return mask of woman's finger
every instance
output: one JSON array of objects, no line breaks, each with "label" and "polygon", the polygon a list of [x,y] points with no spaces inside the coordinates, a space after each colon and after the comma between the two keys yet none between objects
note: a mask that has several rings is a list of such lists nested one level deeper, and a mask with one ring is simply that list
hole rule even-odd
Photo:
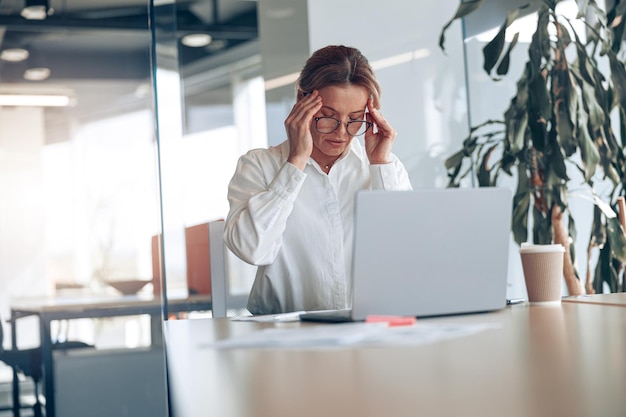
[{"label": "woman's finger", "polygon": [[296,103],[286,121],[286,122],[299,124],[307,121],[307,127],[310,123],[314,115],[321,107],[321,98],[315,90],[314,92],[299,100]]}]

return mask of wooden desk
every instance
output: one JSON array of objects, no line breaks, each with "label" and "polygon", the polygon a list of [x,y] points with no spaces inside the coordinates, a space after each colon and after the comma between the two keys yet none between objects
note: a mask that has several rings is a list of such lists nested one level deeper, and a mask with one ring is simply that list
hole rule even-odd
[{"label": "wooden desk", "polygon": [[623,308],[579,303],[563,303],[559,306],[515,305],[494,313],[421,320],[417,323],[440,324],[492,323],[495,328],[458,338],[422,345],[320,349],[316,348],[268,349],[257,348],[220,350],[209,346],[213,341],[233,337],[271,326],[311,326],[305,323],[273,324],[231,321],[227,319],[202,319],[165,322],[164,332],[170,384],[171,406],[175,417],[203,417],[210,415],[225,417],[261,417],[378,416],[551,417],[623,417],[626,411],[626,317]]},{"label": "wooden desk", "polygon": [[[13,348],[16,348],[18,320],[23,317],[36,315],[39,319],[40,339],[42,354],[44,393],[46,400],[46,417],[55,417],[54,372],[54,365],[52,348],[51,325],[52,321],[86,318],[96,318],[139,315],[146,314],[158,318],[153,326],[153,330],[161,330],[161,300],[150,295],[133,295],[129,296],[80,294],[73,296],[63,297],[29,298],[13,300],[10,306],[13,324],[11,329]],[[168,302],[168,313],[177,313],[195,311],[211,311],[211,297],[204,295],[193,295],[188,297],[169,297]],[[14,372],[13,381],[13,403],[15,408],[19,401],[19,385]],[[157,334],[159,340],[155,340],[153,335],[153,342],[161,343],[161,332]]]}]

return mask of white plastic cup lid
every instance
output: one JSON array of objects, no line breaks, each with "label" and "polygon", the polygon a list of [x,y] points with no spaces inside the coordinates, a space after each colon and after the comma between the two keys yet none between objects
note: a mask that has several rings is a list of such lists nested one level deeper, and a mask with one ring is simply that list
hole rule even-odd
[{"label": "white plastic cup lid", "polygon": [[521,253],[564,253],[565,249],[563,245],[559,244],[533,244],[524,242],[526,243],[521,243],[520,252]]}]

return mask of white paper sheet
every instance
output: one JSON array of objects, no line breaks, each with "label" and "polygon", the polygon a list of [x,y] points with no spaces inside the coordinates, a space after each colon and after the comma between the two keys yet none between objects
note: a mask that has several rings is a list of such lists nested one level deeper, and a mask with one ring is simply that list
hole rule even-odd
[{"label": "white paper sheet", "polygon": [[465,336],[501,327],[490,323],[468,324],[430,324],[418,323],[414,325],[390,327],[383,323],[349,323],[296,327],[279,327],[263,329],[237,337],[221,340],[201,346],[206,348],[229,349],[256,348],[328,348],[383,345],[421,345]]},{"label": "white paper sheet", "polygon": [[297,311],[295,312],[278,314],[266,315],[239,316],[231,319],[233,321],[242,321],[265,322],[295,322],[300,321],[300,315],[305,311]]}]

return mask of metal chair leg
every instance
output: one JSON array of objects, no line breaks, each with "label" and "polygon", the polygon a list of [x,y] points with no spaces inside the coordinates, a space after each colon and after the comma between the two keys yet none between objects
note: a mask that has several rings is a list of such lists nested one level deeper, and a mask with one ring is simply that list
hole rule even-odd
[{"label": "metal chair leg", "polygon": [[34,388],[35,398],[35,402],[33,406],[34,416],[35,417],[43,417],[42,410],[42,405],[40,401],[39,384],[35,382]]}]

